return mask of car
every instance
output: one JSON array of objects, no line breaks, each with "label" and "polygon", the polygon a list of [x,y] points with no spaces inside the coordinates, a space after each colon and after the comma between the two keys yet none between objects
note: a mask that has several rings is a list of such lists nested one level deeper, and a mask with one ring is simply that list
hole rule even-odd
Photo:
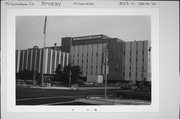
[{"label": "car", "polygon": [[151,89],[149,87],[145,87],[141,88],[143,87],[137,87],[139,88],[124,90],[125,89],[116,90],[113,95],[114,95],[114,97],[121,99],[135,99],[146,100],[151,101]]}]

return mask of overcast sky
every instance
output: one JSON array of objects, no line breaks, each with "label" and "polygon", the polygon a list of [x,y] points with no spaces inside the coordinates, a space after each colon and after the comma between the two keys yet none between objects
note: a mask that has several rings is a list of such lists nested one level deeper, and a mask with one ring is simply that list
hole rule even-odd
[{"label": "overcast sky", "polygon": [[[125,41],[144,40],[151,40],[151,30],[150,17],[148,16],[49,16],[47,17],[47,21],[46,36],[47,34],[46,42],[46,46],[53,46],[56,42],[58,46],[61,45],[61,38],[64,37],[73,37],[89,35],[103,34],[113,38],[119,38]],[[43,48],[43,37],[44,21],[45,17],[43,16],[19,16],[17,17],[16,18],[16,49],[24,49],[31,48],[36,45],[41,48],[42,46]]]}]

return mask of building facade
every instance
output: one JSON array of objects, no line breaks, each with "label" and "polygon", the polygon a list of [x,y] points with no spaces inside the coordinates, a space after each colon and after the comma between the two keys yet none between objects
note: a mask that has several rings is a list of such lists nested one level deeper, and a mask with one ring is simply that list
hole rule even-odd
[{"label": "building facade", "polygon": [[62,38],[62,47],[64,47],[64,51],[70,52],[70,62],[71,64],[80,66],[82,70],[82,75],[85,77],[93,75],[103,75],[104,78],[106,76],[104,72],[107,72],[107,78],[109,82],[126,81],[143,81],[141,80],[149,81],[151,80],[150,75],[151,77],[150,64],[150,42],[148,41],[138,41],[124,42],[123,40],[116,38],[111,38],[102,34],[100,35],[83,36],[79,37],[68,37]]},{"label": "building facade", "polygon": [[123,40],[116,38],[111,38],[102,34],[98,35],[94,35],[77,37],[66,37],[62,38],[62,46],[58,46],[48,47],[45,48],[45,56],[42,48],[35,47],[31,49],[21,50],[16,50],[16,73],[20,71],[27,70],[36,70],[40,73],[42,73],[43,63],[44,58],[44,74],[54,74],[55,71],[58,64],[61,64],[63,67],[69,64],[79,66],[81,67],[83,77],[90,77],[102,75],[104,80],[107,75],[108,82],[132,81],[151,81],[151,46],[150,41],[138,41],[124,42]]},{"label": "building facade", "polygon": [[126,42],[125,47],[124,58],[125,56],[124,68],[125,80],[137,81],[141,81],[143,80],[147,81],[151,81],[151,50],[150,41],[133,41],[129,42]]},{"label": "building facade", "polygon": [[63,68],[64,66],[69,64],[69,53],[65,52],[62,52],[58,47],[56,50],[56,47],[52,48],[45,48],[45,52],[44,54],[42,47],[40,50],[36,45],[35,47],[31,49],[21,50],[16,50],[16,73],[20,72],[18,71],[28,70],[33,71],[31,70],[36,70],[40,73],[42,73],[43,63],[43,58],[44,60],[44,74],[54,74],[55,71],[58,64],[61,64]]}]

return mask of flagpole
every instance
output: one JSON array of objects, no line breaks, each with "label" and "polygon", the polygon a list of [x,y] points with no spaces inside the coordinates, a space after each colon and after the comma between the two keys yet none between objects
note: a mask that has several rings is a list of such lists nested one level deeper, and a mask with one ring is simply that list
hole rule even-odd
[{"label": "flagpole", "polygon": [[45,53],[46,55],[45,51],[45,47],[46,35],[46,28],[47,16],[45,16],[44,29],[44,33],[43,31],[44,37],[43,50],[43,59],[42,72],[41,85],[42,87],[44,84],[44,72],[45,58]]}]

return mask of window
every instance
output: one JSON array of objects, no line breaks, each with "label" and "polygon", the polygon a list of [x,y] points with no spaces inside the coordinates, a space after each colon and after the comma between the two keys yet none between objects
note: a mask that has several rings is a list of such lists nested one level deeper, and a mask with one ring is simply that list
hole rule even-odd
[{"label": "window", "polygon": [[98,56],[98,51],[96,54],[97,58]]}]

